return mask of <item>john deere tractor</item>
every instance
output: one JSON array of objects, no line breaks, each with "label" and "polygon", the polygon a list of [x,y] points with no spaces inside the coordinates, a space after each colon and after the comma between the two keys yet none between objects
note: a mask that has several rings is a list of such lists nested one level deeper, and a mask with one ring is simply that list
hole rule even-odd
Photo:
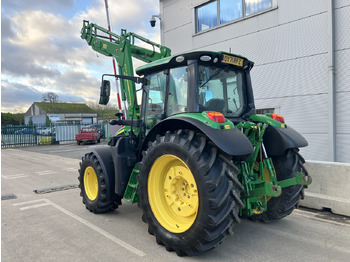
[{"label": "john deere tractor", "polygon": [[[124,30],[118,35],[95,24],[84,21],[81,36],[96,51],[107,56],[115,56],[119,70],[119,75],[108,75],[120,80],[121,95],[127,106],[125,116],[119,111],[109,124],[124,126],[109,140],[108,145],[91,147],[91,151],[82,158],[79,174],[81,195],[86,208],[95,214],[112,211],[122,204],[122,200],[131,203],[138,203],[143,213],[142,220],[147,223],[149,233],[155,236],[157,243],[181,256],[200,254],[217,246],[233,231],[233,226],[245,217],[266,222],[278,220],[290,214],[303,196],[303,189],[312,182],[304,166],[304,160],[298,152],[300,147],[307,147],[307,141],[286,123],[282,116],[274,114],[256,115],[250,73],[254,63],[242,56],[224,52],[196,51],[171,56],[170,49]],[[103,74],[100,97],[100,104],[108,104],[111,86]],[[132,57],[148,63],[136,69],[137,77],[133,76]],[[142,94],[141,109],[137,100],[135,84],[140,84]],[[143,46],[150,45],[150,49],[135,45],[135,41]]]}]

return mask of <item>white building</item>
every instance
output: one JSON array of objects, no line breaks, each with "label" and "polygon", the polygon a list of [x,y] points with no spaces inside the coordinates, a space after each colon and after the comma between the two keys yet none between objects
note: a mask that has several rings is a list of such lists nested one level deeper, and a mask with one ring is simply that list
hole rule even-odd
[{"label": "white building", "polygon": [[79,123],[87,125],[90,124],[97,124],[97,113],[93,109],[89,107],[85,104],[69,103],[58,103],[38,102],[34,102],[30,107],[25,114],[25,124],[29,124],[31,119],[33,124],[38,125],[42,125],[47,124],[47,120],[53,123]]},{"label": "white building", "polygon": [[195,50],[229,51],[242,55],[256,63],[251,72],[257,109],[268,109],[284,116],[287,123],[302,134],[309,141],[309,146],[301,150],[302,155],[308,160],[333,161],[350,163],[350,32],[350,0],[217,0],[213,1],[203,0],[160,0],[161,34],[162,44],[172,49],[172,54]]}]

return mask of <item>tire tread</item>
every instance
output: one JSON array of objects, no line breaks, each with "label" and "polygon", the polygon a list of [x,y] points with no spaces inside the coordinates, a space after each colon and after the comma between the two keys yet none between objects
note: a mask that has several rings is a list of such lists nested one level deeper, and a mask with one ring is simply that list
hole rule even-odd
[{"label": "tire tread", "polygon": [[[226,236],[232,234],[232,228],[234,224],[240,222],[238,213],[243,204],[239,197],[240,193],[243,188],[237,178],[239,171],[221,151],[201,133],[197,133],[192,130],[184,130],[180,129],[173,132],[166,132],[165,135],[154,141],[149,143],[149,147],[142,153],[143,158],[140,164],[140,173],[137,178],[139,182],[138,193],[140,197],[140,206],[143,211],[143,219],[148,225],[148,229],[149,233],[155,235],[157,244],[165,246],[166,250],[171,251],[175,251],[178,256],[190,256],[197,255],[216,247],[223,241]],[[189,229],[190,233],[185,232],[181,234],[181,242],[177,235],[167,231],[156,221],[147,200],[147,183],[148,171],[153,163],[147,163],[152,155],[159,151],[164,143],[167,148],[173,147],[182,152],[187,152],[188,159],[182,160],[186,163],[191,162],[196,162],[196,173],[200,174],[203,187],[201,192],[206,195],[207,202],[201,217],[197,217],[195,224]]]}]

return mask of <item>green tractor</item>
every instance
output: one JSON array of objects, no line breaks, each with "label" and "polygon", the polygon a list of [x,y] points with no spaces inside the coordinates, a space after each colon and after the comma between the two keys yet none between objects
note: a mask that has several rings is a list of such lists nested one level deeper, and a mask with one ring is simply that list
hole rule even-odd
[{"label": "green tractor", "polygon": [[[284,122],[283,116],[274,114],[256,115],[250,73],[254,63],[244,57],[225,52],[197,51],[171,56],[168,48],[124,30],[118,35],[94,24],[84,21],[81,37],[96,51],[107,56],[115,56],[119,69],[119,75],[111,75],[120,80],[122,100],[127,103],[126,120],[121,113],[117,113],[118,118],[109,123],[123,126],[117,134],[111,138],[107,145],[91,147],[91,151],[82,158],[79,174],[81,194],[86,208],[95,213],[114,211],[122,202],[137,203],[143,212],[142,220],[147,223],[149,233],[155,236],[157,243],[180,256],[190,256],[200,254],[217,246],[233,231],[234,223],[239,223],[242,217],[269,222],[283,218],[291,213],[303,197],[303,189],[312,182],[303,164],[305,161],[298,152],[298,148],[307,146],[307,141],[297,132]],[[104,74],[102,81],[100,103],[105,104],[109,101],[110,83]],[[137,77],[133,76],[132,56],[148,63],[136,69]],[[140,109],[137,100],[135,84],[141,84],[142,100]],[[135,40],[151,45],[152,49],[136,46]]]}]

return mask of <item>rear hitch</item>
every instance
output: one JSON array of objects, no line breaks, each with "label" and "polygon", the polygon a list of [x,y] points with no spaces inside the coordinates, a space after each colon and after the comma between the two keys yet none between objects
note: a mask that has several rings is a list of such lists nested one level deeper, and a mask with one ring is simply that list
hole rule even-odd
[{"label": "rear hitch", "polygon": [[290,186],[297,185],[297,184],[307,186],[311,184],[312,183],[312,179],[311,176],[307,175],[308,176],[304,176],[303,173],[298,172],[294,178],[286,179],[287,180],[278,181],[278,185],[283,188],[286,187]]}]

